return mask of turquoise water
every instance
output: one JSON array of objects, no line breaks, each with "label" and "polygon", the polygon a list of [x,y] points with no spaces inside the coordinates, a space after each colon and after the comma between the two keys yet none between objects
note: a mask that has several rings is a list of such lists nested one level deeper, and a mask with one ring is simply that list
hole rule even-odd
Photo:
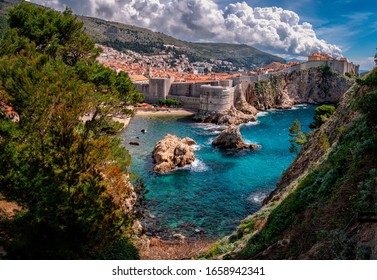
[{"label": "turquoise water", "polygon": [[[296,118],[301,122],[303,131],[309,131],[308,126],[314,116],[314,106],[305,105],[296,107],[291,110],[276,110],[260,113],[257,122],[241,126],[241,132],[246,143],[258,143],[262,149],[255,151],[225,152],[211,146],[212,141],[219,133],[222,128],[212,124],[201,124],[193,123],[190,118],[174,117],[170,116],[160,117],[146,117],[138,116],[133,118],[129,126],[121,135],[125,145],[131,153],[133,161],[133,171],[143,178],[148,190],[146,198],[148,217],[145,222],[149,228],[153,228],[155,235],[163,235],[167,232],[183,232],[188,235],[196,229],[199,229],[210,237],[218,237],[231,233],[239,224],[240,220],[259,209],[264,198],[275,188],[275,184],[285,169],[289,167],[295,156],[289,152],[289,133],[288,129]],[[153,173],[153,166],[152,153],[155,143],[160,140],[168,133],[183,137],[193,138],[198,144],[196,148],[196,161],[192,165],[165,175],[160,175]],[[139,141],[141,146],[129,146],[130,141]],[[141,129],[148,129],[146,134],[140,133]]]}]

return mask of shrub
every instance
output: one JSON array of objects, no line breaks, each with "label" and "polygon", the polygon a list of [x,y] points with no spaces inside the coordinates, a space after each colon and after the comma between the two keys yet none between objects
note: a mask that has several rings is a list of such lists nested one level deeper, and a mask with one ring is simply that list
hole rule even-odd
[{"label": "shrub", "polygon": [[162,106],[175,107],[179,107],[183,105],[183,103],[181,101],[172,99],[168,99],[164,100],[159,100],[159,104]]},{"label": "shrub", "polygon": [[335,107],[331,105],[323,105],[316,108],[314,118],[314,122],[309,125],[309,128],[313,129],[317,129],[318,128],[330,118],[335,112]]}]

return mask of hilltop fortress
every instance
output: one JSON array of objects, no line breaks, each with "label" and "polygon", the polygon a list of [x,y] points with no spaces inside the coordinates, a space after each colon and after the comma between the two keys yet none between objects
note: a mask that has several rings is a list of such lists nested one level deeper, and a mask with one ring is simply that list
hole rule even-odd
[{"label": "hilltop fortress", "polygon": [[[288,108],[298,103],[309,102],[333,102],[340,98],[339,87],[345,92],[346,86],[342,87],[340,81],[330,81],[328,77],[321,75],[325,69],[331,69],[331,73],[338,73],[337,77],[344,75],[358,75],[358,66],[344,59],[335,59],[327,55],[311,54],[308,58],[308,62],[287,64],[273,63],[261,69],[253,75],[248,75],[230,78],[222,80],[214,80],[195,82],[175,82],[174,77],[162,78],[156,78],[150,77],[149,80],[140,82],[134,81],[137,90],[144,94],[145,102],[157,105],[159,100],[170,99],[178,100],[183,102],[183,107],[196,110],[218,112],[229,110],[233,106],[237,107],[240,103],[245,103],[245,101],[259,110],[269,109],[267,107],[275,107]],[[274,96],[271,105],[262,105],[264,100],[260,100],[260,96],[267,93],[261,91],[261,87],[263,87]],[[274,81],[274,86],[268,85]],[[304,71],[307,75],[303,75]],[[315,89],[316,85],[319,89]]]}]

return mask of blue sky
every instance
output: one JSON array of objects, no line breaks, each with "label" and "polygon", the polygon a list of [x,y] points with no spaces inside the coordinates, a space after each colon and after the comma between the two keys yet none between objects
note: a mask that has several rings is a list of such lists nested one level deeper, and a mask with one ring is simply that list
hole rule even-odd
[{"label": "blue sky", "polygon": [[139,26],[147,28],[167,34],[183,40],[199,42],[221,42],[247,44],[267,52],[279,55],[287,59],[294,58],[304,59],[309,54],[313,52],[327,53],[336,57],[343,56],[360,65],[360,69],[370,70],[374,65],[373,57],[376,51],[377,41],[377,0],[346,0],[342,1],[306,0],[248,0],[244,1],[226,0],[78,0],[30,0],[30,1],[62,10],[67,5],[76,13]]}]

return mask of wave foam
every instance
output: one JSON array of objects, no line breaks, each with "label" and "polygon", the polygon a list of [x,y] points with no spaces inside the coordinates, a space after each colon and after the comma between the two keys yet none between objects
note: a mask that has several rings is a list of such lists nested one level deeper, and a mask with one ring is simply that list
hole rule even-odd
[{"label": "wave foam", "polygon": [[260,124],[260,121],[253,121],[255,122],[250,122],[242,124],[240,125],[243,126],[255,126]]},{"label": "wave foam", "polygon": [[262,112],[258,112],[256,116],[257,118],[260,117],[268,115],[269,112],[264,111]]},{"label": "wave foam", "polygon": [[253,203],[256,203],[261,204],[263,201],[267,196],[265,193],[260,192],[256,192],[256,193],[251,194],[248,198],[249,201]]},{"label": "wave foam", "polygon": [[192,172],[204,172],[208,170],[208,167],[202,160],[196,159],[192,164],[187,166],[183,167],[183,169],[187,169],[191,171]]},{"label": "wave foam", "polygon": [[201,146],[196,144],[197,145],[192,145],[192,146],[194,149],[194,151],[199,151],[201,148]]}]

